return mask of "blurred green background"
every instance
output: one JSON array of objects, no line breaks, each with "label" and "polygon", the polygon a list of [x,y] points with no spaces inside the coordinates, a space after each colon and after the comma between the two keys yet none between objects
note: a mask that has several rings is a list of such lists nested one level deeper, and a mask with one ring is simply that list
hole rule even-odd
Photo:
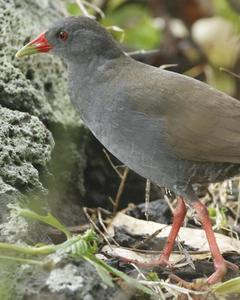
[{"label": "blurred green background", "polygon": [[[169,69],[192,76],[207,82],[213,86],[234,96],[240,99],[239,88],[239,81],[234,75],[230,75],[228,71],[239,73],[239,57],[240,43],[239,39],[240,25],[240,2],[235,0],[131,0],[93,0],[90,3],[100,8],[104,14],[103,18],[93,9],[87,5],[85,6],[89,13],[95,16],[104,26],[118,26],[124,30],[124,39],[122,47],[127,51],[159,49],[159,53],[153,52],[151,56],[148,52],[144,57],[139,58],[145,62],[157,66],[168,64],[174,64],[178,65]],[[69,14],[78,16],[83,14],[76,1],[71,1],[67,0],[65,2]],[[227,69],[222,71],[221,67]]]}]

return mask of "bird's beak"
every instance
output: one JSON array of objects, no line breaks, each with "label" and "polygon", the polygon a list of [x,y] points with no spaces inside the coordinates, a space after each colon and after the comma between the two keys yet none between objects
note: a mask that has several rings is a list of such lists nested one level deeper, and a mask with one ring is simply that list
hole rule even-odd
[{"label": "bird's beak", "polygon": [[53,47],[48,41],[45,35],[45,32],[43,32],[36,38],[27,44],[17,52],[15,56],[18,58],[21,57],[34,54],[43,52],[47,52],[53,48]]}]

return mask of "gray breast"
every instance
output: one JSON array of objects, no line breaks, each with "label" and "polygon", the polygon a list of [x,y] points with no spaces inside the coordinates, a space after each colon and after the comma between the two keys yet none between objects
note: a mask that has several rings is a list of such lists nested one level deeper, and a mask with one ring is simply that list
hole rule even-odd
[{"label": "gray breast", "polygon": [[144,177],[148,178],[157,183],[168,186],[174,184],[177,178],[176,174],[177,160],[168,148],[164,140],[164,124],[163,120],[149,117],[143,114],[133,111],[127,107],[127,103],[113,102],[109,102],[105,99],[103,103],[99,98],[94,104],[86,106],[84,110],[81,114],[84,122],[89,128],[100,142],[114,155],[125,164],[129,166],[133,170]]}]

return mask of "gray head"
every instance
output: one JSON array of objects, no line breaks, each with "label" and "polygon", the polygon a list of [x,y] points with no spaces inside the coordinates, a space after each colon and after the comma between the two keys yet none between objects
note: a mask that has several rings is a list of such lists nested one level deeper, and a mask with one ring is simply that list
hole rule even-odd
[{"label": "gray head", "polygon": [[71,61],[91,59],[91,57],[98,56],[102,56],[110,59],[116,57],[120,56],[122,52],[108,31],[97,22],[87,17],[68,17],[58,21],[46,31],[42,33],[35,39],[26,45],[17,52],[16,56],[19,57],[41,52],[48,52],[64,58]]}]

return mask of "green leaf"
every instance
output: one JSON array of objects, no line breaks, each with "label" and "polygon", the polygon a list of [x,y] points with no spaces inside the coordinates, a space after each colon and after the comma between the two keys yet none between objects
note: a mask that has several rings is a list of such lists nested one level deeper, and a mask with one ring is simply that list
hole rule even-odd
[{"label": "green leaf", "polygon": [[240,277],[236,277],[238,278],[231,279],[225,282],[218,284],[214,285],[213,287],[213,291],[218,294],[221,295],[236,294],[240,294]]},{"label": "green leaf", "polygon": [[[66,241],[58,245],[48,245],[40,247],[23,246],[21,245],[5,243],[0,243],[0,250],[7,250],[29,255],[46,255],[54,252],[60,255],[66,253],[75,257],[80,257],[91,263],[96,269],[99,275],[106,284],[113,287],[113,283],[110,274],[112,274],[124,280],[128,285],[137,289],[147,294],[156,295],[153,291],[136,280],[130,277],[124,273],[110,266],[103,261],[94,256],[95,251],[96,253],[98,238],[94,231],[90,229],[85,232],[85,234],[71,237],[69,232],[64,225],[63,225],[54,217],[49,212],[47,216],[40,215],[28,209],[23,209],[18,207],[14,207],[18,214],[18,215],[40,221],[52,226],[63,232],[67,237]],[[30,263],[44,266],[43,261],[36,261],[31,259],[12,256],[7,256],[1,255],[0,259],[2,259],[24,263]],[[52,263],[50,263],[49,266],[52,267]]]},{"label": "green leaf", "polygon": [[154,48],[158,46],[161,35],[161,31],[156,26],[150,13],[148,9],[141,5],[133,4],[129,4],[119,8],[115,11],[110,12],[106,14],[106,18],[102,20],[102,24],[107,27],[116,25],[120,27],[124,30],[125,36],[124,41],[130,48],[137,49],[150,49]]},{"label": "green leaf", "polygon": [[137,289],[147,294],[152,295],[156,295],[151,289],[145,286],[137,280],[133,278],[130,277],[124,273],[110,266],[103,261],[94,256],[90,258],[93,262],[94,261],[103,267],[110,273],[111,273],[125,281],[128,285]]},{"label": "green leaf", "polygon": [[71,234],[66,227],[66,226],[61,223],[50,213],[49,213],[45,216],[39,215],[39,214],[34,212],[29,209],[25,209],[17,207],[16,209],[18,214],[24,217],[29,218],[40,221],[53,227],[64,233],[66,235],[67,239],[71,238]]},{"label": "green leaf", "polygon": [[211,218],[215,218],[217,214],[216,211],[217,210],[213,207],[208,207],[208,211],[209,215]]},{"label": "green leaf", "polygon": [[115,9],[124,3],[126,0],[110,0],[112,1],[108,1],[107,5],[107,9],[109,10],[113,10]]},{"label": "green leaf", "polygon": [[159,281],[159,278],[157,273],[155,272],[149,272],[147,275],[147,279],[150,281]]},{"label": "green leaf", "polygon": [[114,286],[111,275],[109,273],[106,269],[99,265],[100,264],[95,263],[94,265],[99,275],[105,284],[111,287],[115,287]]},{"label": "green leaf", "polygon": [[74,257],[81,257],[91,253],[91,247],[89,247],[88,243],[79,235],[67,240],[63,243],[56,246],[58,253],[67,253]]},{"label": "green leaf", "polygon": [[67,3],[66,5],[67,11],[68,11],[70,15],[77,16],[83,15],[82,14],[82,13],[79,7],[76,3]]},{"label": "green leaf", "polygon": [[95,232],[91,229],[89,229],[82,235],[80,235],[74,236],[64,242],[60,244],[55,246],[56,250],[59,253],[67,253],[74,257],[82,257],[88,255],[94,254],[97,250],[97,236]]},{"label": "green leaf", "polygon": [[212,86],[230,95],[234,95],[236,92],[236,83],[233,77],[228,74],[224,72],[222,72],[218,69],[217,68],[209,67],[207,72],[205,73],[207,78],[207,83]]}]

